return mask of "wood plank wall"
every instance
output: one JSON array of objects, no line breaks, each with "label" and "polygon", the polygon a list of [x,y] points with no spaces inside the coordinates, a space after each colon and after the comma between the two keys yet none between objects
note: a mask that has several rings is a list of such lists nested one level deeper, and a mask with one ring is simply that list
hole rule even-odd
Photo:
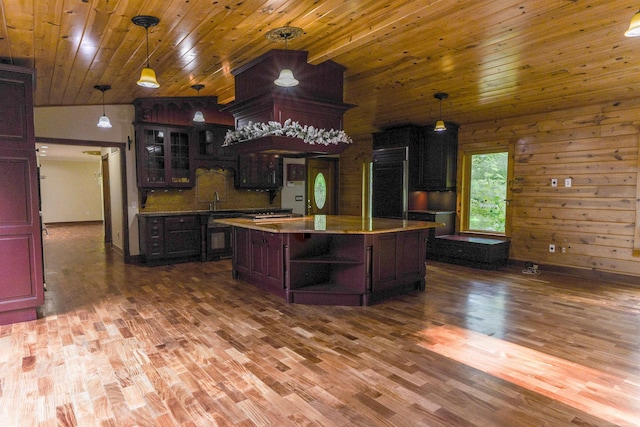
[{"label": "wood plank wall", "polygon": [[343,215],[353,215],[360,216],[363,212],[363,167],[372,161],[372,136],[370,139],[354,141],[353,145],[345,150],[340,157],[340,181],[339,186],[340,190],[339,209],[339,213]]},{"label": "wood plank wall", "polygon": [[[511,259],[611,273],[640,276],[640,257],[634,255],[640,245],[636,224],[638,216],[638,187],[640,99],[610,104],[602,104],[556,112],[465,125],[461,124],[459,136],[460,157],[464,150],[486,147],[514,145],[514,176],[512,202]],[[564,186],[565,178],[572,178],[572,186],[568,188]],[[551,187],[551,178],[558,178],[558,187]],[[549,244],[556,244],[556,253],[549,253]]]}]

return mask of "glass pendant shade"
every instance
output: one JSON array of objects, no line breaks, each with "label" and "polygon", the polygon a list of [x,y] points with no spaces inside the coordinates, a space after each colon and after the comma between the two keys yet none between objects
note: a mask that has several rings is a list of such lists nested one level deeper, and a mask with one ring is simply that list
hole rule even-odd
[{"label": "glass pendant shade", "polygon": [[278,78],[273,82],[277,85],[283,87],[292,87],[298,85],[299,81],[294,78],[293,72],[289,69],[282,69]]},{"label": "glass pendant shade", "polygon": [[192,120],[194,121],[192,122],[205,122],[205,119],[203,114],[202,111],[196,111]]},{"label": "glass pendant shade", "polygon": [[628,29],[624,34],[627,37],[636,37],[640,36],[640,11],[637,11],[632,18],[630,25]]},{"label": "glass pendant shade", "polygon": [[99,119],[97,126],[101,128],[111,128],[112,126],[109,119],[106,115],[102,115]]},{"label": "glass pendant shade", "polygon": [[97,85],[93,88],[102,91],[102,99],[103,113],[98,122],[96,127],[103,128],[110,128],[112,127],[111,123],[109,119],[106,115],[105,108],[105,91],[110,90],[112,86],[108,85]]},{"label": "glass pendant shade", "polygon": [[434,128],[434,131],[440,132],[446,130],[446,127],[444,121],[440,120],[438,120]]},{"label": "glass pendant shade", "polygon": [[157,88],[161,85],[157,82],[155,71],[150,68],[146,67],[142,69],[140,78],[137,82],[138,85],[147,88]]}]

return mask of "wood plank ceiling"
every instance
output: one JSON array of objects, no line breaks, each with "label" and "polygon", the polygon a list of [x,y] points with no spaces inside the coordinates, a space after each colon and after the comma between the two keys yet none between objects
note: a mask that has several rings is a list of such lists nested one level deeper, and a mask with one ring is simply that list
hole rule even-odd
[{"label": "wood plank ceiling", "polygon": [[[113,88],[104,95],[106,104],[130,104],[136,97],[195,96],[192,84],[205,84],[199,95],[214,95],[224,104],[234,100],[234,79],[230,71],[272,49],[285,47],[264,37],[267,31],[285,25],[301,27],[305,34],[289,43],[289,49],[308,51],[310,64],[332,60],[346,67],[345,102],[359,105],[346,114],[345,129],[356,139],[397,123],[429,124],[438,118],[438,102],[432,95],[442,90],[450,95],[443,103],[443,119],[463,124],[637,97],[640,90],[640,38],[626,38],[623,34],[640,3],[632,0],[482,0],[373,0],[243,0],[1,0],[0,56],[6,62],[37,68],[36,106],[101,104],[101,93],[93,88],[96,84],[110,84]],[[156,89],[139,88],[135,83],[146,62],[145,29],[130,22],[135,15],[153,15],[161,19],[158,25],[149,29],[150,62],[162,87]]]}]

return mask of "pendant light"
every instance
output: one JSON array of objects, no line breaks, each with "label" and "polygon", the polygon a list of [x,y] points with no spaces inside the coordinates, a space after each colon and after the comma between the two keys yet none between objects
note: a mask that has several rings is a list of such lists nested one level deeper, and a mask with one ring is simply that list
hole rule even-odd
[{"label": "pendant light", "polygon": [[[196,111],[192,120],[194,122],[200,123],[205,122],[205,119],[203,114],[202,111]],[[204,85],[200,84],[195,85],[190,86],[198,92],[198,96],[199,96],[199,92],[203,87],[204,89]]]},{"label": "pendant light", "polygon": [[142,69],[140,78],[137,82],[138,85],[147,88],[158,88],[159,84],[157,81],[155,71],[150,67],[149,60],[148,33],[148,28],[156,25],[160,22],[157,17],[141,15],[132,18],[132,22],[136,25],[144,27],[146,32],[146,46],[147,62],[146,67]]},{"label": "pendant light", "polygon": [[111,128],[112,126],[108,117],[106,116],[105,109],[104,95],[105,91],[112,89],[110,85],[97,85],[93,88],[99,90],[102,92],[102,98],[103,114],[99,119],[97,126],[101,128]]},{"label": "pendant light", "polygon": [[[268,32],[266,36],[269,40],[276,41],[280,41],[284,40],[285,44],[285,51],[288,51],[288,41],[292,39],[296,38],[302,34],[302,28],[294,27],[284,26],[286,27],[277,28]],[[299,82],[294,76],[292,70],[288,68],[283,68],[280,72],[279,77],[274,82],[277,86],[286,87],[298,86]]]},{"label": "pendant light", "polygon": [[636,37],[640,36],[640,11],[639,11],[634,14],[634,15],[631,20],[630,25],[628,29],[624,34],[626,37]]},{"label": "pendant light", "polygon": [[439,121],[438,119],[434,128],[434,131],[439,132],[445,131],[446,129],[445,123],[442,119],[442,100],[447,98],[449,94],[440,92],[435,94],[434,95],[435,98],[439,99],[440,103],[440,110]]}]

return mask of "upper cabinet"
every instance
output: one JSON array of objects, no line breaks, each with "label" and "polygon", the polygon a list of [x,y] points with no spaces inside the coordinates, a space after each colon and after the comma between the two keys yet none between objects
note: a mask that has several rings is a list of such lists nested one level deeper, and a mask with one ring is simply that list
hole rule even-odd
[{"label": "upper cabinet", "polygon": [[194,187],[193,149],[191,149],[189,129],[146,125],[138,125],[136,129],[138,160],[137,158],[138,186],[144,188],[189,187]]},{"label": "upper cabinet", "polygon": [[222,146],[226,134],[228,130],[234,130],[233,126],[205,124],[196,126],[193,132],[193,139],[195,147],[195,167],[209,167],[216,166],[224,168],[231,168],[235,169],[237,165],[237,155],[234,150]]},{"label": "upper cabinet", "polygon": [[283,160],[281,156],[270,154],[259,153],[252,155],[243,155],[238,157],[238,166],[235,184],[236,188],[270,190],[277,190],[283,186]]},{"label": "upper cabinet", "polygon": [[[185,97],[183,98],[139,98],[134,101],[136,119],[137,175],[140,189],[193,187],[195,183],[195,170],[199,167],[235,167],[236,154],[222,147],[226,131],[233,126],[234,120],[232,114],[221,112],[216,97]],[[206,119],[206,123],[196,123],[192,122],[195,111],[201,111]]]},{"label": "upper cabinet", "polygon": [[431,126],[427,127],[412,125],[406,125],[393,128],[373,134],[373,149],[400,147],[409,147],[409,191],[440,191],[456,189],[457,145],[458,126],[453,123],[446,123],[447,130],[442,132],[435,132]]},{"label": "upper cabinet", "polygon": [[458,125],[451,123],[446,123],[447,130],[436,133],[431,126],[424,129],[424,142],[422,146],[422,152],[420,156],[421,168],[420,178],[418,187],[425,190],[453,190],[456,186],[457,158],[458,136]]}]

